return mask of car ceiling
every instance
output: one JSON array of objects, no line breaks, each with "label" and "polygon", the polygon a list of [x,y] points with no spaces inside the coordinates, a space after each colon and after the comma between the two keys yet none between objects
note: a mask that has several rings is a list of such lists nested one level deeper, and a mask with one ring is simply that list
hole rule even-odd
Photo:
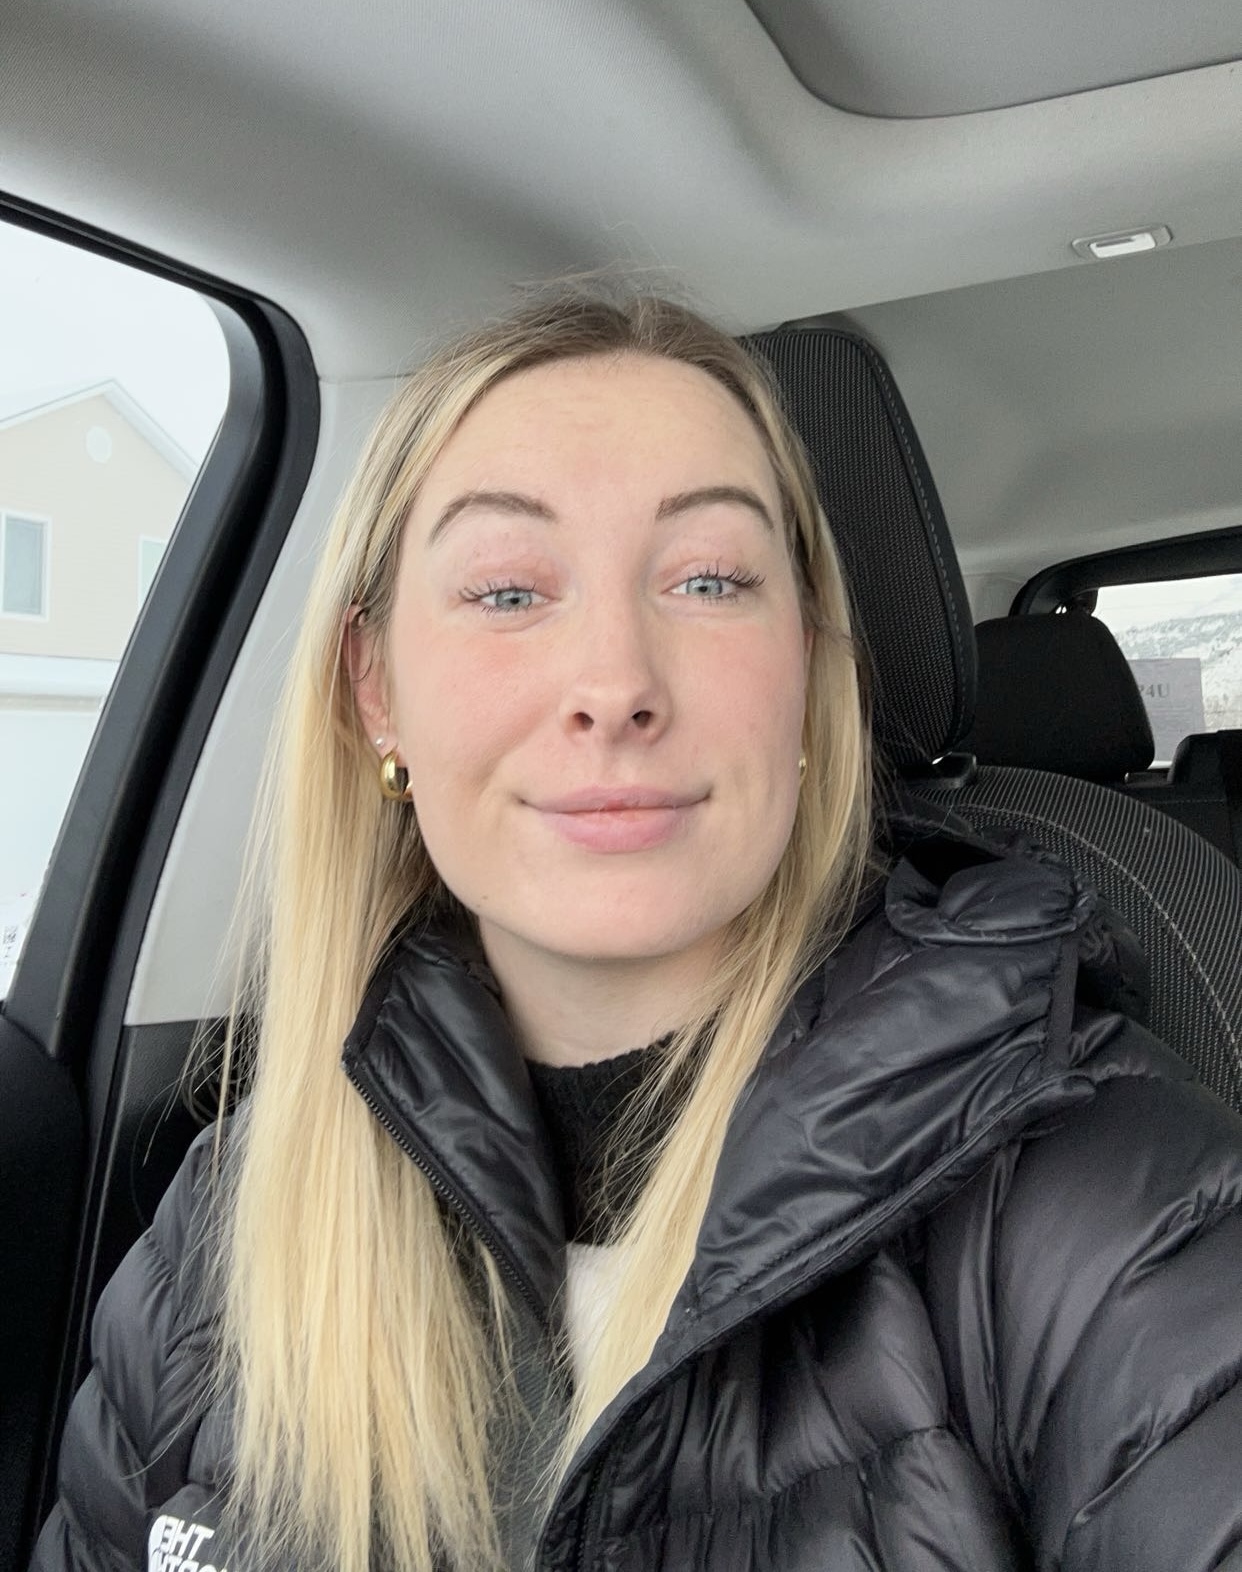
[{"label": "car ceiling", "polygon": [[1025,580],[1048,562],[1185,532],[1238,526],[1242,507],[1242,242],[1230,240],[1053,272],[870,307],[848,315],[853,324],[890,357],[934,473],[967,578],[995,572],[1007,587],[980,610],[999,615]]},{"label": "car ceiling", "polygon": [[[209,1010],[196,960],[226,933],[245,818],[274,697],[274,651],[295,622],[315,541],[389,381],[445,331],[507,301],[515,283],[612,264],[685,294],[737,331],[823,315],[858,326],[887,355],[928,452],[981,614],[998,610],[1029,571],[1079,552],[1230,522],[1242,485],[1242,378],[1242,73],[1234,61],[1150,77],[1149,67],[1203,58],[1204,2],[1169,14],[1195,22],[1188,55],[1159,44],[1145,0],[1141,50],[1133,48],[1134,0],[1096,0],[1087,76],[1064,77],[1076,36],[1067,22],[1011,35],[995,0],[943,0],[935,16],[986,35],[946,78],[945,48],[933,59],[905,24],[931,0],[868,0],[813,0],[872,111],[899,88],[916,110],[990,93],[988,72],[1021,41],[1020,81],[1009,62],[999,96],[1104,79],[1115,85],[985,111],[900,117],[838,108],[806,88],[815,59],[790,62],[745,0],[318,0],[312,7],[287,0],[6,0],[0,56],[0,190],[108,231],[278,302],[303,326],[322,380],[323,436],[310,489],[217,717],[170,854],[131,1004],[131,1019],[184,1019]],[[1077,259],[1070,241],[1145,224],[1167,224],[1175,243],[1151,255],[1098,264]],[[1234,0],[1211,0],[1222,39],[1237,36]]]},{"label": "car ceiling", "polygon": [[975,0],[749,0],[794,71],[814,94],[837,107],[865,114],[902,117],[951,115],[1015,105],[1234,60],[1242,56],[1242,11],[1214,0],[1182,0],[1175,8],[1163,0],[1125,0],[1124,6],[1079,0],[991,0],[983,11]]},{"label": "car ceiling", "polygon": [[[0,68],[0,187],[193,264],[280,303],[301,323],[326,381],[389,376],[416,360],[429,339],[505,300],[516,282],[613,263],[684,291],[738,330],[821,313],[847,313],[882,345],[912,405],[964,550],[1012,574],[1045,560],[1089,539],[1215,524],[1238,478],[1224,451],[1198,458],[1236,420],[1241,253],[1206,245],[1242,235],[1242,75],[1233,61],[988,111],[914,118],[851,113],[813,95],[743,0],[473,0],[176,3],[172,0],[8,0]],[[1234,5],[1202,0],[1161,37],[1152,4],[1111,1],[1073,9],[1078,27],[1017,28],[1025,76],[1004,76],[1004,95],[1066,80],[1072,37],[1091,32],[1086,78],[1117,77],[1218,52],[1242,30]],[[893,42],[915,0],[894,0],[863,27],[855,0],[805,0],[824,39],[836,32],[858,80],[927,75],[920,111],[947,93],[944,53],[906,58]],[[1079,261],[1070,241],[1143,223],[1165,223],[1176,239],[1169,253],[1102,264]],[[950,94],[968,99],[1015,48],[990,0],[986,44],[965,53]],[[980,0],[943,0],[943,37],[960,36]],[[800,70],[808,77],[818,56],[804,38]]]}]

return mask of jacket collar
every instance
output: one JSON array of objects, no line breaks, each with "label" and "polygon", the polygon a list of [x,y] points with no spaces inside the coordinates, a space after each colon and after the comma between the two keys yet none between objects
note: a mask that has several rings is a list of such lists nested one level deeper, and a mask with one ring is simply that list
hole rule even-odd
[{"label": "jacket collar", "polygon": [[[688,1337],[693,1326],[722,1325],[797,1288],[812,1273],[907,1227],[1047,1104],[1054,1085],[1069,1086],[1055,1048],[1068,1034],[1078,930],[1091,912],[1091,901],[1062,864],[1000,853],[975,839],[907,819],[902,824],[903,850],[872,912],[793,998],[729,1126],[693,1268],[669,1325]],[[481,954],[460,932],[422,929],[399,940],[371,985],[343,1055],[349,1078],[450,1205],[464,1215],[541,1318],[548,1319],[564,1280],[564,1230],[559,1196],[529,1076]]]},{"label": "jacket collar", "polygon": [[[1067,1037],[1076,971],[1076,933],[1093,905],[1066,868],[1012,857],[972,861],[970,847],[941,844],[899,861],[885,888],[883,909],[828,967],[814,1023],[768,1051],[730,1124],[691,1274],[678,1302],[684,1316],[697,1320],[760,1293],[766,1302],[789,1291],[833,1259],[843,1269],[864,1239],[868,1253],[905,1228],[1033,1117],[1032,1106],[1066,1078],[1056,1049]],[[937,867],[941,883],[920,870],[919,863]],[[1068,1093],[1072,1100],[1090,1092],[1082,1086]],[[964,860],[946,873],[948,856]]]},{"label": "jacket collar", "polygon": [[454,927],[416,930],[398,940],[371,983],[344,1049],[343,1064],[353,1084],[441,1195],[485,1241],[500,1265],[541,1319],[547,1320],[564,1278],[564,1218],[529,1075],[485,962],[468,937]]}]

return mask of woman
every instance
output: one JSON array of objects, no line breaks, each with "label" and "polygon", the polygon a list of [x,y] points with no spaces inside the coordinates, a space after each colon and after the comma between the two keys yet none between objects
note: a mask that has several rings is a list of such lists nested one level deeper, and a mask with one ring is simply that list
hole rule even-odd
[{"label": "woman", "polygon": [[455,343],[412,379],[385,415],[331,531],[295,659],[267,796],[271,872],[253,1085],[222,1141],[202,1140],[99,1306],[91,1372],[63,1444],[61,1502],[41,1538],[35,1566],[295,1567],[713,1569],[1079,1569],[1166,1572],[1241,1564],[1242,1152],[1239,1123],[1133,1021],[1076,1000],[1127,954],[1063,866],[902,818],[873,827],[867,736],[843,582],[804,461],[760,369],[728,338],[676,306],[566,296]]}]

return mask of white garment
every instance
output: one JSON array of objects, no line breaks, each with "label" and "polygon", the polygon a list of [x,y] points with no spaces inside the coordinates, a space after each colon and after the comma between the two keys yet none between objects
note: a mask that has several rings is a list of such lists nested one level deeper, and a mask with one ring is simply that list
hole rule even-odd
[{"label": "white garment", "polygon": [[619,1248],[615,1245],[598,1245],[570,1242],[567,1247],[567,1274],[565,1304],[565,1321],[575,1381],[579,1381],[588,1356],[597,1344],[614,1289]]}]

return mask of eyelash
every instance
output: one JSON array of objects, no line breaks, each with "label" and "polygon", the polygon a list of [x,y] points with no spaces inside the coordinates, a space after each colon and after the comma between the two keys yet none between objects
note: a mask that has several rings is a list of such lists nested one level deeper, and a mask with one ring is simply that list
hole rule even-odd
[{"label": "eyelash", "polygon": [[763,583],[763,575],[736,570],[722,571],[718,564],[712,564],[689,575],[682,583],[687,583],[697,579],[715,579],[734,586],[734,590],[717,597],[693,597],[705,599],[733,600],[738,598],[738,592],[754,588]]},{"label": "eyelash", "polygon": [[[535,585],[510,581],[489,581],[481,587],[467,587],[461,591],[461,598],[468,603],[478,603],[485,614],[505,616],[530,608],[526,607],[508,608],[483,604],[487,596],[509,592],[521,594],[537,594]],[[718,596],[691,597],[706,600],[736,600],[739,592],[755,588],[764,582],[762,575],[735,570],[721,571],[717,563],[692,572],[682,583],[687,583],[697,579],[713,579],[735,586],[734,590]]]},{"label": "eyelash", "polygon": [[503,608],[482,603],[487,596],[500,593],[510,592],[536,594],[535,586],[511,581],[488,581],[482,588],[467,587],[460,592],[462,600],[472,603],[480,603],[481,610],[488,615],[509,615],[528,608]]}]

